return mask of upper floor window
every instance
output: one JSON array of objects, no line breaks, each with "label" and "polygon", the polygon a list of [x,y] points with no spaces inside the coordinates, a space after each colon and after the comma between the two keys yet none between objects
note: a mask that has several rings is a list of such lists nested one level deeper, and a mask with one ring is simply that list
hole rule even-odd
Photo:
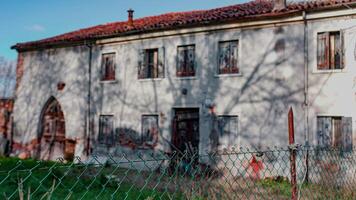
[{"label": "upper floor window", "polygon": [[344,68],[343,61],[343,47],[342,34],[339,32],[324,32],[322,33],[318,33],[317,38],[317,65],[319,70],[323,70],[342,69]]},{"label": "upper floor window", "polygon": [[115,80],[115,71],[116,67],[115,60],[115,53],[105,53],[107,54],[102,54],[101,72],[101,79],[102,81],[106,81]]},{"label": "upper floor window", "polygon": [[144,79],[163,78],[164,76],[164,49],[162,48],[156,48],[154,49],[148,49],[142,50],[139,60],[138,78],[140,79]]},{"label": "upper floor window", "polygon": [[334,148],[341,149],[345,151],[348,151],[352,149],[352,117],[326,116],[317,116],[317,139],[319,147]]},{"label": "upper floor window", "polygon": [[107,145],[112,145],[115,143],[114,132],[114,116],[112,115],[101,115],[99,118],[99,134],[98,139],[99,143]]},{"label": "upper floor window", "polygon": [[177,50],[177,68],[176,75],[179,77],[184,77],[195,76],[196,72],[195,65],[195,45],[189,45],[187,46],[179,46]]},{"label": "upper floor window", "polygon": [[219,52],[218,63],[219,61],[218,68],[218,74],[235,74],[239,73],[238,58],[238,41],[228,41],[226,42],[219,42]]}]

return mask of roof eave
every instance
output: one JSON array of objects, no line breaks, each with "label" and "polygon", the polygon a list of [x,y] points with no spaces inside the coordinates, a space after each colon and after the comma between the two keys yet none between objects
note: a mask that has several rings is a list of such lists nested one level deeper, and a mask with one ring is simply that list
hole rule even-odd
[{"label": "roof eave", "polygon": [[18,43],[15,45],[11,46],[11,48],[19,52],[39,50],[41,49],[56,48],[74,46],[84,45],[90,43],[94,43],[98,40],[111,38],[138,34],[156,32],[167,30],[170,30],[184,28],[191,28],[195,27],[225,23],[226,24],[246,21],[253,20],[266,20],[279,18],[283,18],[299,14],[305,11],[309,13],[314,12],[335,10],[342,9],[352,8],[356,7],[356,2],[352,2],[350,3],[340,4],[332,6],[320,8],[316,8],[303,10],[295,10],[283,12],[273,12],[255,16],[249,16],[238,19],[234,19],[218,20],[211,22],[202,22],[191,24],[187,24],[179,26],[170,27],[154,29],[142,31],[143,30],[137,30],[108,35],[98,36],[94,38],[86,39],[87,38],[80,39],[76,41],[61,41],[44,44],[35,44],[31,45],[31,44],[26,45],[26,43]]}]

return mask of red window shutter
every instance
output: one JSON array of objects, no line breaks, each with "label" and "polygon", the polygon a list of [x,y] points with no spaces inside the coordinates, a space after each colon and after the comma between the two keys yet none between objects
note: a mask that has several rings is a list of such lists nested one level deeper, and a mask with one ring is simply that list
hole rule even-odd
[{"label": "red window shutter", "polygon": [[318,69],[328,69],[328,68],[330,64],[330,46],[329,41],[330,41],[329,37],[329,33],[319,33],[317,39],[317,57]]}]

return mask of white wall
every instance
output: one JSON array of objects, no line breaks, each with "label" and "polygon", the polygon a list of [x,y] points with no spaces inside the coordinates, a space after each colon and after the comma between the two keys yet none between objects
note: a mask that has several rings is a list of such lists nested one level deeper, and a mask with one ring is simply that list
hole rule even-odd
[{"label": "white wall", "polygon": [[[88,52],[87,47],[76,47],[72,48],[65,48],[25,53],[24,68],[24,72],[22,80],[16,93],[16,102],[14,108],[14,138],[15,142],[20,142],[25,145],[38,137],[39,131],[39,123],[43,108],[52,95],[59,101],[63,111],[65,119],[65,127],[66,137],[70,139],[77,140],[78,155],[81,155],[83,146],[85,125],[86,102],[88,87],[87,81],[88,59]],[[63,82],[66,84],[64,90],[60,91],[56,88],[59,82]]]},{"label": "white wall", "polygon": [[[309,111],[310,127],[309,125],[310,139],[313,144],[317,144],[316,131],[316,120],[317,116],[337,116],[352,117],[353,123],[353,145],[356,144],[355,136],[356,130],[356,90],[355,86],[356,82],[355,54],[356,34],[355,30],[356,19],[339,19],[331,20],[327,20],[310,22],[309,25],[308,39],[309,47],[309,93],[308,98],[310,107]],[[326,32],[328,31],[340,31],[344,33],[345,57],[345,68],[342,70],[333,70],[328,72],[317,70],[316,49],[318,32]]]},{"label": "white wall", "polygon": [[[217,114],[239,115],[239,130],[236,138],[220,138],[223,142],[230,145],[249,147],[284,146],[288,145],[287,115],[290,105],[294,110],[297,143],[304,143],[304,127],[305,123],[303,106],[304,98],[304,45],[303,34],[304,28],[302,23],[295,23],[287,25],[258,28],[239,28],[173,36],[113,43],[94,47],[92,62],[92,126],[94,130],[94,142],[97,134],[100,114],[115,114],[115,128],[126,127],[131,128],[139,133],[141,129],[141,114],[159,114],[161,133],[158,149],[166,150],[170,148],[162,138],[171,139],[171,121],[174,107],[200,107],[200,151],[210,150],[210,135],[211,117],[205,105],[206,100],[212,100],[216,105]],[[28,52],[25,61],[25,72],[17,94],[15,106],[15,121],[16,139],[25,143],[36,137],[41,110],[50,96],[56,97],[62,106],[66,120],[66,135],[82,141],[84,137],[86,104],[88,84],[88,47],[75,47],[56,49],[52,56],[46,56],[48,51]],[[308,98],[310,102],[309,116],[310,122],[309,131],[311,140],[315,134],[316,115],[320,113],[334,115],[352,116],[355,122],[356,114],[353,108],[355,104],[355,71],[352,67],[355,63],[354,54],[355,38],[351,32],[345,36],[346,52],[346,69],[338,73],[316,73],[316,33],[320,31],[344,29],[356,25],[355,19],[339,20],[314,21],[309,23],[308,41],[309,45],[309,93]],[[137,80],[138,57],[140,49],[165,47],[165,78],[154,80]],[[240,68],[242,73],[238,76],[216,76],[218,41],[240,40]],[[175,77],[177,45],[196,44],[197,74],[195,78],[184,79]],[[100,55],[107,52],[117,52],[116,82],[105,83],[100,81]],[[275,52],[274,47],[277,40],[284,40],[286,45],[284,52]],[[60,80],[67,84],[63,91],[57,91],[56,86]],[[189,88],[186,97],[180,93],[182,88]],[[78,146],[77,155],[81,155],[83,146]],[[113,152],[121,150],[119,146],[109,151]],[[97,144],[93,143],[91,147],[98,148]]]},{"label": "white wall", "polygon": [[[303,137],[303,112],[302,108],[304,87],[303,76],[303,24],[260,29],[238,29],[169,37],[134,41],[126,43],[119,43],[102,46],[95,51],[95,55],[93,75],[93,104],[95,104],[95,114],[96,134],[98,130],[98,115],[103,114],[115,114],[117,127],[129,127],[139,132],[141,131],[141,114],[159,114],[165,118],[160,120],[161,135],[170,141],[171,135],[171,123],[174,107],[200,107],[200,151],[210,150],[210,137],[211,117],[205,104],[207,98],[216,104],[217,114],[238,115],[240,120],[238,136],[234,138],[221,138],[222,143],[229,144],[223,147],[240,146],[284,146],[288,144],[287,115],[289,107],[293,106],[296,115],[297,139],[300,144]],[[138,80],[137,73],[139,50],[149,48],[157,48],[165,46],[165,63],[166,73],[164,79],[150,80]],[[240,40],[240,63],[241,75],[217,76],[216,72],[217,68],[218,42],[230,40]],[[176,58],[177,46],[195,43],[197,66],[197,75],[193,78],[176,78]],[[118,81],[108,83],[100,82],[100,55],[104,52],[117,52],[118,69],[116,74]],[[278,53],[274,51],[275,42],[280,39],[284,39],[286,44],[285,53]],[[167,149],[168,145],[161,140],[159,149]],[[180,93],[182,88],[188,88],[188,95],[184,96]]]}]

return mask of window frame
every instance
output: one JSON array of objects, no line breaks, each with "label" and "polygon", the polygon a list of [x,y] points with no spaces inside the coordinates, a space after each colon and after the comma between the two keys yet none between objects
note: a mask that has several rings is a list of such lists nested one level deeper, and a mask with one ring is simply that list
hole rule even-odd
[{"label": "window frame", "polygon": [[[241,57],[241,39],[239,38],[240,39],[224,40],[218,41],[217,46],[217,66],[215,72],[215,76],[218,77],[235,76],[240,76],[242,75],[241,70],[241,61],[240,63]],[[224,43],[235,43],[233,42],[237,43],[237,64],[236,62],[238,72],[222,73],[220,73],[220,64],[221,66],[220,60],[220,56],[221,50],[220,45]]]},{"label": "window frame", "polygon": [[[111,82],[116,82],[117,80],[117,62],[117,55],[118,55],[116,51],[108,51],[106,52],[102,52],[100,58],[100,82],[106,82],[104,83]],[[108,79],[104,78],[105,76],[103,71],[104,57],[106,55],[111,55],[109,54],[113,54],[113,62],[114,68],[113,79]]]},{"label": "window frame", "polygon": [[[320,148],[327,148],[336,149],[344,151],[352,151],[353,149],[354,142],[353,141],[354,134],[352,130],[353,123],[352,121],[352,117],[349,117],[341,115],[334,115],[318,114],[315,119],[316,127],[316,139],[317,147]],[[330,136],[328,145],[322,144],[320,146],[319,141],[320,137],[319,132],[319,126],[318,122],[320,118],[329,118],[331,119]],[[348,137],[344,131],[345,131],[344,122],[345,122],[347,118],[351,118],[351,127],[349,127],[351,131],[351,149],[349,150],[344,150],[345,146],[344,142],[345,138],[343,137]],[[336,139],[334,130],[334,125],[333,120],[335,119],[339,119],[340,123],[340,131],[339,141],[338,139],[339,145],[335,143]]]},{"label": "window frame", "polygon": [[[218,122],[219,120],[219,118],[229,117],[230,118],[236,118],[236,133],[233,135],[238,136],[239,130],[239,116],[237,115],[232,115],[224,114],[222,115],[217,115],[216,117]],[[225,135],[221,135],[219,132],[220,135],[218,136],[222,137]]]},{"label": "window frame", "polygon": [[[315,41],[315,57],[315,65],[316,67],[313,73],[325,73],[340,72],[344,72],[346,68],[345,52],[344,35],[343,31],[339,29],[340,30],[325,30],[317,31],[315,32],[316,36]],[[335,33],[339,33],[340,45],[340,68],[335,68],[331,68],[332,63],[331,59],[332,55],[330,41],[330,35],[335,34]],[[325,61],[327,66],[322,66],[319,62],[319,35],[323,35],[321,34],[327,34],[326,40],[327,38],[328,42],[327,40],[328,49],[326,54],[324,51],[324,59],[328,59]],[[334,66],[335,67],[335,63]]]},{"label": "window frame", "polygon": [[[197,75],[197,69],[196,52],[196,45],[194,44],[188,44],[186,45],[181,45],[177,46],[176,63],[176,75],[175,73],[176,78],[181,79],[191,79],[196,77]],[[179,65],[179,48],[189,48],[192,47],[194,48],[194,67],[193,65],[194,70],[194,74],[192,75],[188,73],[187,75],[179,75],[177,74],[181,72],[178,71]]]},{"label": "window frame", "polygon": [[[116,142],[115,123],[115,115],[113,114],[100,114],[98,118],[98,132],[97,141],[100,145],[104,145],[109,147],[116,146],[114,145],[118,142]],[[100,135],[102,129],[101,122],[101,117],[112,117],[112,137],[113,141],[110,144],[105,142],[100,141],[100,137],[101,133]],[[104,140],[107,141],[107,138]]]},{"label": "window frame", "polygon": [[[154,47],[150,48],[144,48],[140,49],[139,57],[139,62],[137,78],[140,81],[144,81],[161,80],[165,78],[166,69],[165,62],[165,48],[163,47]],[[148,55],[150,51],[157,51],[157,57],[156,64],[157,62],[156,70],[157,68],[156,74],[158,74],[154,77],[153,75],[152,77],[144,76],[141,73],[141,71],[143,67],[145,68],[149,67],[148,63],[148,59],[149,59]],[[147,75],[148,73],[144,74]]]},{"label": "window frame", "polygon": [[[160,133],[160,124],[159,119],[160,121],[160,115],[158,114],[142,114],[141,117],[141,133],[140,137],[142,146],[141,144],[140,148],[151,148],[153,149],[158,143],[158,137]],[[151,137],[153,137],[153,141],[145,141],[144,138],[144,117],[153,117],[151,116],[157,117],[157,138],[154,138],[154,136]],[[152,142],[154,143],[153,146],[151,146],[146,142]]]}]

